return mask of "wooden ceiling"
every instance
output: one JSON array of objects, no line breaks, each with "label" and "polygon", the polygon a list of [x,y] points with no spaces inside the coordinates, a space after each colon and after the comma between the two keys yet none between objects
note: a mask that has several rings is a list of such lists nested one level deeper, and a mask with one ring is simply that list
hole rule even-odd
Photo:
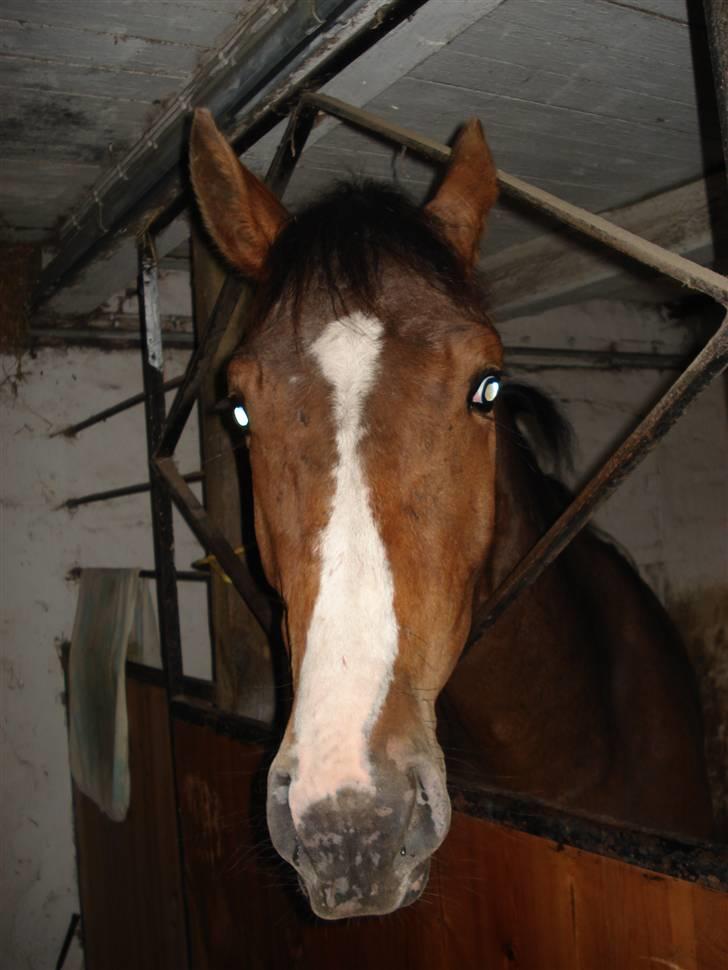
[{"label": "wooden ceiling", "polygon": [[[700,0],[431,0],[419,12],[328,84],[325,90],[438,140],[448,141],[464,118],[475,114],[482,119],[499,167],[593,211],[616,210],[661,239],[708,262],[713,258],[710,223],[722,195],[722,181],[715,180],[709,197],[704,176],[721,168],[722,156]],[[312,0],[274,4],[253,0],[88,0],[0,0],[0,78],[5,103],[0,128],[0,236],[7,241],[43,241],[48,247],[72,237],[73,219],[88,206],[100,184],[114,188],[114,173],[131,152],[140,152],[161,118],[187,92],[195,104],[195,78],[221,67],[230,39],[254,30],[284,7],[314,9]],[[286,199],[295,208],[336,179],[351,175],[393,179],[418,199],[426,196],[435,174],[430,166],[365,135],[327,122],[314,133]],[[496,212],[483,258],[506,278],[514,263],[551,227],[505,202]],[[72,287],[49,301],[59,312],[85,311],[128,281],[128,264],[119,261],[102,296],[99,287],[77,300]],[[273,151],[275,131],[247,153],[251,164],[260,170]],[[621,266],[595,274],[610,287]],[[226,119],[233,131],[245,110]],[[676,219],[689,226],[675,236]]]},{"label": "wooden ceiling", "polygon": [[259,0],[0,0],[0,83],[3,105],[0,121],[0,238],[6,241],[53,241],[54,231],[106,171],[116,164],[201,64],[213,57],[231,29],[262,5]]}]

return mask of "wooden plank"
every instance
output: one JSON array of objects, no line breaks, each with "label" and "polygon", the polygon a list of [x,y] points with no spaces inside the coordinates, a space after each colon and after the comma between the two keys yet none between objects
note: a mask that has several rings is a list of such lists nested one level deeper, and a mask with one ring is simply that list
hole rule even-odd
[{"label": "wooden plank", "polygon": [[[358,103],[368,100],[402,72],[420,61],[441,43],[469,25],[479,16],[495,7],[502,0],[470,0],[453,11],[451,0],[431,0],[396,31],[397,35],[391,44],[381,37],[375,49],[362,55],[333,82],[337,90]],[[112,292],[124,286],[133,272],[133,258],[133,247],[125,238],[115,240],[113,255],[107,254],[77,280],[73,289],[67,289],[54,300],[54,309],[64,314],[91,311]],[[272,133],[257,156],[259,171],[265,168],[278,142],[279,133]],[[200,102],[200,92],[190,95],[191,103]],[[342,23],[341,34],[351,30],[351,26]],[[322,136],[317,132],[313,132],[313,140]],[[66,222],[71,234],[70,222]]]},{"label": "wooden plank", "polygon": [[179,85],[179,75],[161,71],[150,73],[98,64],[70,63],[48,58],[29,58],[24,55],[0,53],[0,87],[9,92],[18,90],[73,95],[92,100],[133,101],[146,104],[148,108],[174,93]]},{"label": "wooden plank", "polygon": [[704,18],[701,5],[689,2],[689,0],[602,0],[603,3],[612,4],[618,7],[627,7],[633,10],[641,12],[647,16],[654,16],[671,20],[684,25],[689,25],[694,28],[704,28]]},{"label": "wooden plank", "polygon": [[131,803],[125,822],[110,822],[88,798],[75,789],[74,800],[80,893],[83,918],[84,946],[87,970],[160,970],[186,967],[183,905],[167,702],[163,687],[127,679],[131,789]]},{"label": "wooden plank", "polygon": [[436,857],[428,890],[420,901],[391,917],[328,923],[310,917],[292,872],[273,854],[266,837],[263,807],[266,756],[263,749],[214,734],[213,730],[179,722],[175,728],[188,880],[193,964],[197,970],[234,966],[244,952],[247,968],[291,967],[336,970],[356,957],[357,966],[416,967],[420,970],[481,970],[485,967],[511,967],[523,970],[591,970],[610,968],[633,970],[664,966],[689,970],[725,970],[728,953],[728,895],[454,812],[452,830]]},{"label": "wooden plank", "polygon": [[[482,261],[481,267],[493,307],[501,318],[532,312],[560,302],[571,302],[609,292],[621,276],[644,282],[644,272],[638,273],[635,264],[602,247],[596,247],[567,233],[542,237],[501,252]],[[727,230],[723,177],[721,173],[706,181],[700,180],[630,206],[602,213],[605,218],[661,246],[683,255],[699,254],[710,261],[713,244],[713,224]]]},{"label": "wooden plank", "polygon": [[35,0],[30,4],[25,0],[3,0],[2,7],[3,18],[37,26],[79,28],[103,34],[130,36],[178,44],[193,44],[199,47],[211,46],[220,33],[227,29],[237,15],[261,4],[261,0],[180,0],[173,2],[166,0],[114,0],[102,2],[95,0]]},{"label": "wooden plank", "polygon": [[[36,158],[57,161],[68,160],[85,164],[94,163],[106,165],[113,161],[117,153],[123,151],[143,126],[149,107],[126,101],[114,102],[58,93],[51,100],[44,93],[2,90],[4,106],[0,124],[0,144],[2,148],[2,159],[26,159],[33,164]],[[33,119],[32,125],[27,124],[29,117]]]},{"label": "wooden plank", "polygon": [[535,70],[552,68],[556,50],[560,70],[573,75],[660,97],[665,97],[691,105],[697,104],[689,35],[685,26],[671,21],[648,17],[630,8],[630,4],[609,4],[599,0],[581,0],[577,4],[564,0],[518,0],[502,6],[492,17],[480,22],[453,42],[452,49],[478,56],[487,53],[508,63],[531,65]]},{"label": "wooden plank", "polygon": [[0,52],[8,54],[52,61],[58,63],[101,65],[151,74],[161,74],[183,80],[194,70],[204,49],[188,44],[180,45],[170,42],[163,43],[121,33],[99,33],[85,28],[82,21],[75,26],[47,26],[26,21],[8,20],[0,15]]},{"label": "wooden plank", "polygon": [[[449,138],[465,117],[475,114],[480,118],[488,134],[493,150],[501,156],[510,151],[520,151],[542,174],[552,155],[562,174],[583,176],[582,166],[587,165],[593,170],[611,172],[610,181],[618,191],[621,179],[649,176],[651,183],[663,187],[681,171],[685,180],[702,171],[704,164],[715,164],[713,142],[707,144],[708,158],[704,161],[699,138],[694,134],[663,130],[656,127],[647,134],[640,125],[591,113],[548,104],[533,104],[515,99],[502,99],[477,91],[460,91],[457,85],[428,82],[405,77],[390,89],[386,99],[377,99],[370,108],[388,118],[403,117],[399,105],[407,106],[407,126],[426,131],[434,138]],[[652,170],[645,174],[634,170],[647,164]]]},{"label": "wooden plank", "polygon": [[[470,0],[454,3],[450,0],[429,0],[422,7],[322,88],[321,93],[330,94],[357,106],[368,104],[398,79],[424,61],[431,59],[434,51],[438,55],[455,38],[481,18],[489,16],[504,0]],[[246,163],[255,170],[265,171],[283,130],[269,133],[245,155]],[[338,124],[334,118],[321,118],[308,140],[309,148],[327,137]]]},{"label": "wooden plank", "polygon": [[[426,81],[452,85],[465,91],[478,91],[510,101],[547,105],[632,123],[644,127],[644,137],[649,139],[653,130],[686,133],[695,136],[698,130],[698,118],[694,103],[679,101],[672,97],[668,88],[660,95],[627,89],[621,86],[618,76],[609,80],[591,77],[593,66],[571,74],[563,69],[558,57],[543,58],[540,65],[533,65],[524,54],[516,64],[505,60],[495,44],[491,43],[488,50],[495,48],[493,54],[486,51],[479,55],[456,50],[450,47],[438,53],[412,72],[410,76]],[[502,104],[503,111],[507,113],[507,104]]]}]

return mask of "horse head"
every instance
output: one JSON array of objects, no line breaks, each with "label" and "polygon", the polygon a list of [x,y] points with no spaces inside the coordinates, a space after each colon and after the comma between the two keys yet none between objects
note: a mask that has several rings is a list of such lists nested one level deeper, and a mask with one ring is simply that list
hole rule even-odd
[{"label": "horse head", "polygon": [[450,814],[443,755],[435,734],[435,701],[461,653],[470,628],[474,595],[493,535],[496,436],[491,411],[499,386],[502,346],[481,309],[472,275],[485,218],[497,195],[495,168],[479,124],[473,120],[462,129],[440,188],[428,206],[417,208],[392,191],[375,187],[344,188],[295,218],[239,161],[206,112],[197,112],[191,138],[191,175],[203,219],[214,241],[235,269],[259,283],[245,339],[228,366],[229,388],[247,432],[253,482],[256,536],[267,577],[285,602],[285,626],[295,697],[288,726],[268,777],[268,824],[275,848],[295,867],[315,912],[325,918],[388,913],[417,899],[426,884],[430,857],[448,833]]}]

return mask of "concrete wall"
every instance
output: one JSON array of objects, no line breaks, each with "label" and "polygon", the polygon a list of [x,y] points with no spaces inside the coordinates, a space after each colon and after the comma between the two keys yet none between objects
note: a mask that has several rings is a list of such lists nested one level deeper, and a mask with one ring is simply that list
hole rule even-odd
[{"label": "concrete wall", "polygon": [[[140,406],[80,434],[76,439],[48,438],[51,432],[141,390],[142,380],[138,351],[46,350],[22,361],[21,377],[15,377],[16,360],[2,357],[0,396],[0,471],[2,495],[0,662],[2,677],[0,694],[0,964],[4,970],[37,970],[54,966],[71,913],[78,909],[73,844],[65,712],[59,646],[72,633],[77,587],[65,578],[72,566],[153,566],[149,497],[144,494],[80,508],[72,513],[56,508],[68,498],[146,479],[143,411]],[[185,671],[199,676],[210,675],[205,584],[181,584]],[[177,519],[177,563],[183,569],[202,553],[183,522]],[[187,434],[180,447],[180,467],[186,471],[200,467],[194,432]],[[172,352],[166,359],[167,377],[182,372],[186,355]]]},{"label": "concrete wall", "polygon": [[[19,378],[12,358],[1,361],[0,416],[2,499],[2,596],[0,716],[2,763],[0,786],[0,961],[5,970],[39,970],[53,965],[71,913],[77,909],[63,687],[58,648],[72,631],[77,588],[65,578],[72,566],[152,566],[152,547],[148,496],[136,496],[66,512],[56,507],[69,497],[146,479],[143,419],[140,407],[83,433],[75,440],[48,437],[51,432],[142,388],[138,351],[46,350],[23,360]],[[728,671],[716,645],[722,621],[709,611],[716,595],[723,603],[728,586],[726,480],[727,432],[724,385],[716,382],[600,513],[599,520],[630,552],[664,601],[692,605],[694,653],[709,656],[703,678],[707,698],[722,698],[728,710]],[[552,391],[575,424],[579,445],[574,482],[586,472],[673,376],[670,355],[684,355],[700,321],[677,325],[665,315],[624,304],[603,304],[554,311],[536,320],[512,320],[502,328],[512,372]],[[186,672],[204,676],[210,669],[203,587],[186,585],[182,589]],[[596,370],[572,352],[605,350],[660,353],[653,369]],[[183,523],[178,522],[177,565],[184,569],[201,553]],[[182,470],[196,470],[199,462],[194,434],[187,434],[180,451]],[[167,377],[182,371],[185,354],[168,354]],[[535,346],[552,348],[552,356],[522,354]]]}]

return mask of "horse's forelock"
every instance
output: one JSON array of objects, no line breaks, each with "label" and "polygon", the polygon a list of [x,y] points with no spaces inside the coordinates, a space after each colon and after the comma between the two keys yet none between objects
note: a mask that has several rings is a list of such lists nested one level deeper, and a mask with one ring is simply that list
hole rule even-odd
[{"label": "horse's forelock", "polygon": [[343,184],[290,220],[271,249],[266,278],[259,291],[257,310],[260,317],[266,317],[274,307],[283,304],[296,321],[304,300],[313,292],[328,297],[334,318],[358,312],[375,313],[380,299],[382,274],[386,266],[393,266],[405,274],[425,281],[460,306],[482,317],[482,293],[469,277],[456,254],[442,235],[434,218],[400,192],[370,181]]}]

